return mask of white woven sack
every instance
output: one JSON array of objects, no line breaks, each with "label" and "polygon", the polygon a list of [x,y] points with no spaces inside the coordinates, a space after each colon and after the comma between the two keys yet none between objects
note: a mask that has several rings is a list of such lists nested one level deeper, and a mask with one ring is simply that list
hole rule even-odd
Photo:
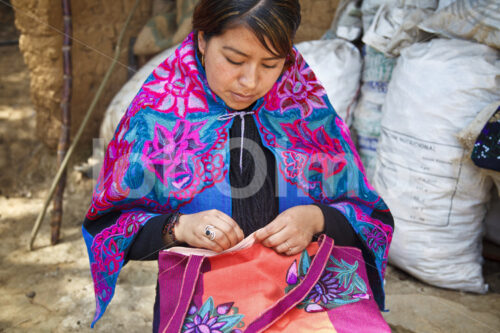
[{"label": "white woven sack", "polygon": [[457,0],[450,3],[450,1],[440,2],[438,11],[419,24],[419,28],[429,32],[434,33],[451,38],[459,38],[477,41],[493,47],[500,48],[500,0]]},{"label": "white woven sack", "polygon": [[384,102],[386,94],[384,91],[378,91],[372,88],[365,83],[361,89],[361,96],[356,106],[354,113],[353,127],[355,131],[358,150],[359,155],[362,160],[368,180],[372,181],[375,168],[376,158],[376,151],[380,134],[380,124],[382,116],[382,106]]},{"label": "white woven sack", "polygon": [[371,24],[364,34],[362,40],[366,44],[371,46],[389,56],[399,56],[402,49],[416,42],[423,40],[427,37],[426,34],[421,32],[417,25],[431,14],[432,14],[437,5],[437,1],[425,1],[421,3],[416,2],[414,3],[403,3],[396,6],[389,4],[384,4],[379,7]]},{"label": "white woven sack", "polygon": [[100,137],[103,139],[106,146],[112,139],[116,128],[119,122],[125,113],[128,107],[146,79],[156,67],[172,54],[173,54],[178,45],[160,52],[136,72],[119,91],[112,100],[105,112],[103,120],[101,124],[100,133]]},{"label": "white woven sack", "polygon": [[465,150],[456,139],[456,133],[472,121],[483,108],[500,97],[500,75],[499,52],[484,45],[458,40],[435,39],[430,42],[415,44],[403,50],[394,70],[383,108],[383,114],[374,181],[374,185],[387,203],[395,217],[395,232],[389,255],[391,262],[425,282],[441,287],[481,293],[487,290],[482,277],[480,244],[482,227],[492,182],[483,176],[466,155]]},{"label": "white woven sack", "polygon": [[318,79],[327,91],[328,98],[339,116],[350,126],[352,116],[351,114],[358,91],[362,66],[362,62],[360,54],[357,48],[351,43],[341,39],[334,39],[332,40],[320,40],[303,42],[296,45],[297,48],[312,69]]}]

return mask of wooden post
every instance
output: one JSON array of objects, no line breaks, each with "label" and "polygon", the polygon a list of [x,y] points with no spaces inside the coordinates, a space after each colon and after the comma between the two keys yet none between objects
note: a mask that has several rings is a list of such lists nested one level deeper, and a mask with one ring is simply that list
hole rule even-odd
[{"label": "wooden post", "polygon": [[33,250],[33,245],[46,213],[47,209],[54,194],[58,183],[62,176],[68,163],[69,159],[74,151],[77,144],[97,104],[97,103],[103,92],[115,67],[121,52],[121,44],[126,30],[138,5],[141,0],[136,0],[134,5],[127,18],[118,37],[113,59],[103,79],[100,84],[94,97],[83,119],[71,145],[68,150],[61,165],[58,170],[42,208],[33,226],[28,245],[28,250]]},{"label": "wooden post", "polygon": [[[72,61],[71,56],[72,34],[72,24],[70,0],[62,0],[63,14],[64,30],[62,51],[63,55],[63,68],[64,72],[63,81],[63,94],[61,102],[61,120],[62,120],[60,137],[58,145],[57,160],[58,168],[60,168],[65,157],[70,143],[71,111],[70,111],[72,88]],[[66,181],[66,168],[57,185],[53,205],[53,209],[51,225],[51,244],[54,245],[59,241],[63,210],[63,198]]]}]

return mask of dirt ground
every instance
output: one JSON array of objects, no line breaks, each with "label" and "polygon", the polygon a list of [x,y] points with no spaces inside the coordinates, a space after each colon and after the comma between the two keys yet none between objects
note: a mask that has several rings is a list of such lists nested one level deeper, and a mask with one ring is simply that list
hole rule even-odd
[{"label": "dirt ground", "polygon": [[[29,252],[26,248],[32,226],[39,212],[55,171],[55,157],[34,136],[36,113],[29,100],[29,76],[17,46],[0,46],[0,286],[0,332],[150,332],[152,323],[152,310],[157,267],[155,262],[134,262],[126,266],[120,276],[115,296],[107,312],[92,331],[89,326],[95,309],[92,283],[85,246],[81,236],[81,221],[88,206],[92,187],[92,180],[82,177],[78,172],[70,171],[66,193],[61,243],[55,246],[49,246],[49,219],[45,220],[35,244],[35,251]],[[500,266],[499,262],[485,261],[485,275],[491,290],[487,295],[478,295],[435,288],[422,283],[393,267],[388,268],[386,283],[388,312],[384,316],[395,332],[500,332]]]}]

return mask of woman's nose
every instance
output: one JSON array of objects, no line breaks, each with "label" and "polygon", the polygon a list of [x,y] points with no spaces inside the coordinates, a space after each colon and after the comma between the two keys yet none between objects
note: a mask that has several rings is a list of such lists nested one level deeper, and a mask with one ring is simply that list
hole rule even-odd
[{"label": "woman's nose", "polygon": [[258,75],[256,66],[250,65],[246,66],[244,66],[243,70],[240,76],[240,84],[245,87],[245,88],[250,90],[256,88],[258,80]]}]

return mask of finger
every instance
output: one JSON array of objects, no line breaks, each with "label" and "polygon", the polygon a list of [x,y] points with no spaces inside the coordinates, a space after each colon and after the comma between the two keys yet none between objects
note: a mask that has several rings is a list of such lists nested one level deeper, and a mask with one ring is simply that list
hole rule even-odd
[{"label": "finger", "polygon": [[198,238],[199,242],[201,243],[199,247],[205,248],[216,252],[222,252],[224,249],[216,242],[211,240],[204,236],[202,236]]},{"label": "finger", "polygon": [[275,220],[271,221],[268,225],[256,231],[256,234],[255,234],[257,241],[263,242],[271,236],[277,233],[282,230],[285,226],[281,221],[278,216]]},{"label": "finger", "polygon": [[289,244],[290,242],[291,236],[289,232],[287,232],[286,228],[284,228],[279,231],[271,235],[262,241],[262,243],[264,246],[273,248],[280,245],[284,243],[288,240]]},{"label": "finger", "polygon": [[282,254],[288,254],[288,252],[292,252],[293,248],[290,244],[290,241],[288,240],[286,241],[281,243],[273,248],[277,253]]},{"label": "finger", "polygon": [[202,235],[208,238],[206,234],[207,226],[211,226],[213,227],[212,231],[215,233],[215,237],[216,238],[212,239],[224,249],[231,248],[231,242],[227,236],[223,229],[225,228],[225,224],[216,214],[208,214],[203,216],[203,221],[202,226],[203,230],[201,234]]},{"label": "finger", "polygon": [[218,218],[218,219],[214,225],[223,232],[230,242],[229,247],[235,246],[239,241],[237,233],[234,227],[232,226],[227,222],[220,218]]},{"label": "finger", "polygon": [[[212,241],[216,242],[223,250],[227,249],[231,247],[231,243],[228,237],[224,231],[219,228],[219,226],[221,222],[219,220],[218,222],[214,222],[212,231],[214,232],[215,236],[213,240]],[[208,238],[207,236],[208,240],[212,240]]]},{"label": "finger", "polygon": [[242,230],[235,220],[233,219],[228,215],[221,211],[217,211],[217,215],[234,230],[234,233],[236,238],[236,242],[235,244],[239,242],[244,239],[244,234]]},{"label": "finger", "polygon": [[292,256],[297,254],[301,252],[299,249],[299,247],[293,247],[284,252],[278,252],[283,255]]}]

